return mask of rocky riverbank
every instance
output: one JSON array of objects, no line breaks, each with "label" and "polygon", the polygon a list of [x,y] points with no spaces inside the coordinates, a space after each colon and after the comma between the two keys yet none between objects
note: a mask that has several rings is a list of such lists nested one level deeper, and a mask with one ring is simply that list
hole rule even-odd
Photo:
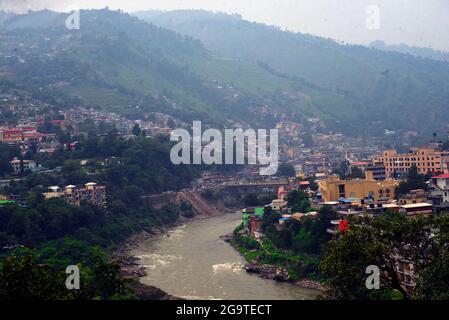
[{"label": "rocky riverbank", "polygon": [[[146,285],[140,282],[139,279],[148,275],[145,267],[141,265],[139,258],[129,254],[142,243],[151,239],[158,237],[169,236],[169,231],[175,227],[183,225],[184,222],[209,218],[213,216],[197,215],[192,218],[181,217],[177,222],[169,225],[156,228],[149,228],[142,231],[137,234],[130,237],[121,244],[112,254],[112,258],[120,264],[121,270],[121,274],[125,277],[135,280],[131,286],[138,299],[147,300],[176,300],[180,299],[169,294],[155,287]],[[233,212],[230,210],[224,210],[223,214]]]},{"label": "rocky riverbank", "polygon": [[245,270],[249,273],[254,273],[258,274],[260,278],[274,280],[279,282],[283,282],[290,281],[289,275],[287,269],[277,267],[272,265],[264,264],[259,264],[256,262],[252,262],[245,265]]},{"label": "rocky riverbank", "polygon": [[129,288],[133,290],[138,300],[180,300],[180,298],[171,295],[158,288],[144,284],[139,281],[140,277],[148,276],[144,266],[142,266],[138,257],[130,255],[130,252],[141,243],[155,237],[165,235],[170,228],[183,224],[178,222],[170,226],[158,228],[153,228],[145,230],[137,234],[132,236],[125,241],[113,252],[112,257],[115,260],[120,264],[121,271],[121,275],[129,279],[135,280],[131,284]]},{"label": "rocky riverbank", "polygon": [[[246,264],[244,268],[248,273],[252,273],[257,274],[260,278],[278,281],[279,282],[289,282],[300,287],[317,291],[324,292],[325,288],[323,284],[318,281],[307,279],[293,280],[289,275],[287,269],[279,267],[272,265],[260,263],[257,259]],[[234,241],[234,235],[232,233],[222,236],[221,239],[227,242],[233,246],[238,252],[239,250],[238,244]]]},{"label": "rocky riverbank", "polygon": [[146,285],[140,282],[136,281],[129,287],[132,289],[136,296],[138,300],[185,300],[178,297],[173,296],[160,289],[153,286]]},{"label": "rocky riverbank", "polygon": [[323,284],[317,281],[312,280],[308,279],[301,279],[297,281],[296,280],[295,284],[301,287],[316,290],[322,292],[326,291],[325,290],[325,288]]},{"label": "rocky riverbank", "polygon": [[260,278],[274,280],[280,282],[290,282],[298,286],[305,288],[319,291],[324,292],[325,288],[320,282],[308,279],[301,279],[297,281],[292,281],[286,269],[266,264],[260,264],[257,262],[251,262],[246,264],[244,268],[249,273],[253,273],[258,274]]}]

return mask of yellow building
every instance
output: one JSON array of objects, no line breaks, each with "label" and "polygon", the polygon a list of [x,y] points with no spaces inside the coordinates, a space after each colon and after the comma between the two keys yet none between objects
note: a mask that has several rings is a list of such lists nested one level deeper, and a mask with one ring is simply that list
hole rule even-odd
[{"label": "yellow building", "polygon": [[320,191],[324,201],[328,202],[331,201],[337,201],[342,198],[349,198],[372,199],[376,202],[380,200],[394,199],[395,195],[395,187],[397,186],[397,182],[391,179],[379,181],[373,179],[372,172],[366,172],[366,178],[364,179],[341,180],[337,176],[333,175],[324,180],[318,182]]},{"label": "yellow building", "polygon": [[440,151],[428,147],[426,148],[413,148],[409,153],[401,154],[398,153],[394,150],[387,150],[382,153],[382,155],[374,158],[374,163],[382,163],[385,165],[386,175],[391,177],[395,172],[398,174],[403,174],[407,173],[411,166],[416,165],[418,170],[418,173],[423,174],[431,173],[436,174],[444,171],[444,160],[443,158],[444,154]]}]

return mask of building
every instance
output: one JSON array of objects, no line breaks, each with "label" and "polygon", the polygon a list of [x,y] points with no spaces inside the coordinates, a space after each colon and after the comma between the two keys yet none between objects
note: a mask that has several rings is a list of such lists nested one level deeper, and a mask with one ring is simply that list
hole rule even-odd
[{"label": "building", "polygon": [[361,161],[356,161],[349,164],[349,173],[352,174],[352,170],[355,168],[359,168],[360,169],[364,172],[366,167],[367,167],[371,164],[369,162]]},{"label": "building", "polygon": [[383,201],[394,199],[395,195],[395,187],[397,186],[397,182],[391,179],[380,181],[374,180],[372,172],[366,172],[365,175],[366,175],[365,179],[340,180],[337,176],[333,175],[322,181],[318,182],[323,201],[327,202],[334,201],[338,201],[342,198],[351,199],[368,199],[374,201],[374,202]]},{"label": "building", "polygon": [[15,129],[5,129],[0,131],[0,141],[8,143],[12,143],[24,141],[23,140],[22,130],[14,128]]},{"label": "building", "polygon": [[386,180],[386,178],[387,178],[385,165],[382,163],[379,163],[375,164],[371,164],[364,168],[365,172],[372,172],[373,176],[373,179],[378,180]]},{"label": "building", "polygon": [[445,166],[442,152],[432,148],[426,147],[428,148],[414,148],[408,153],[400,154],[393,150],[389,150],[383,151],[382,155],[374,158],[373,163],[376,164],[382,164],[385,166],[386,174],[389,178],[395,175],[405,175],[413,165],[416,165],[419,174],[426,174],[430,173],[435,174],[443,172]]},{"label": "building", "polygon": [[398,255],[396,258],[397,262],[395,267],[402,287],[407,291],[413,289],[416,285],[415,276],[415,272],[416,274],[414,263],[410,261],[405,259],[401,256]]},{"label": "building", "polygon": [[106,187],[98,185],[92,182],[84,184],[84,187],[79,187],[72,185],[68,185],[62,190],[57,186],[53,186],[49,188],[51,191],[44,194],[44,197],[47,199],[63,197],[67,202],[71,204],[76,206],[80,206],[81,202],[85,201],[96,206],[105,208],[107,206],[106,191]]},{"label": "building", "polygon": [[274,199],[269,206],[271,206],[271,207],[273,211],[278,211],[279,213],[283,209],[287,207],[287,201],[284,199]]},{"label": "building", "polygon": [[248,231],[249,235],[251,238],[260,239],[262,236],[262,229],[263,219],[257,216],[252,216],[249,218]]},{"label": "building", "polygon": [[405,205],[406,204],[412,204],[426,202],[428,199],[428,192],[427,192],[423,189],[418,189],[414,190],[410,190],[407,194],[403,195],[400,195],[399,199],[398,200],[399,204]]},{"label": "building", "polygon": [[257,207],[255,208],[245,208],[242,212],[242,216],[243,230],[248,233],[250,237],[258,239],[262,238],[261,228],[263,220],[265,209],[264,207]]},{"label": "building", "polygon": [[366,173],[367,171],[372,172],[374,180],[384,180],[388,177],[386,175],[386,170],[384,165],[385,164],[381,163],[359,162],[354,162],[350,164],[349,168],[349,172],[352,176],[354,168],[358,168],[362,170],[362,172]]},{"label": "building", "polygon": [[431,188],[430,198],[433,204],[437,210],[445,210],[449,209],[449,174],[444,174],[436,176],[431,178],[431,183],[429,187]]},{"label": "building", "polygon": [[314,212],[304,213],[295,213],[291,215],[291,218],[297,220],[297,221],[301,221],[302,219],[307,218],[316,219],[318,216],[318,212],[316,211],[312,211]]},{"label": "building", "polygon": [[399,212],[406,214],[408,216],[417,215],[421,215],[432,214],[433,212],[433,205],[428,203],[416,203],[412,204],[407,204],[400,206]]},{"label": "building", "polygon": [[399,212],[400,208],[398,204],[394,203],[385,203],[387,204],[378,203],[377,205],[373,204],[364,205],[363,208],[363,214],[367,215],[371,217],[376,217],[387,212],[388,211]]},{"label": "building", "polygon": [[36,162],[32,160],[20,160],[16,158],[14,158],[10,163],[10,164],[13,169],[13,174],[20,174],[25,171],[29,170],[33,172],[38,170],[38,166]]},{"label": "building", "polygon": [[285,200],[287,199],[288,194],[288,190],[283,186],[282,186],[278,188],[278,199]]}]

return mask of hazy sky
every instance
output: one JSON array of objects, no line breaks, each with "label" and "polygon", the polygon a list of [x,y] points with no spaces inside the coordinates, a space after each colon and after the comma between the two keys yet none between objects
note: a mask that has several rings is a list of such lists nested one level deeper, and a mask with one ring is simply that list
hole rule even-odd
[{"label": "hazy sky", "polygon": [[75,0],[0,0],[0,8],[23,12],[29,9],[35,10],[46,8],[61,11],[67,11],[76,8],[103,8],[108,5],[111,9],[121,9],[128,12],[151,9],[167,10],[182,9],[201,9],[240,14],[247,20],[256,21],[278,26],[293,31],[299,31],[347,42],[366,44],[375,40],[382,40],[388,43],[404,43],[424,47],[431,47],[449,51],[449,0]]}]

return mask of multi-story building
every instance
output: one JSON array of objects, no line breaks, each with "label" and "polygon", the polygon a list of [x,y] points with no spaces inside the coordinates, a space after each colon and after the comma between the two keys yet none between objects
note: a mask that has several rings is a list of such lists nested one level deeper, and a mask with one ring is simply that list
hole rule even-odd
[{"label": "multi-story building", "polygon": [[423,203],[427,201],[428,197],[428,193],[426,190],[422,189],[417,189],[413,190],[410,190],[408,193],[400,195],[398,199],[398,203],[402,205],[410,204]]},{"label": "multi-story building", "polygon": [[13,174],[21,174],[21,173],[29,170],[30,171],[36,171],[40,168],[34,160],[19,160],[18,158],[14,158],[10,163],[10,164],[13,169]]},{"label": "multi-story building", "polygon": [[23,135],[22,130],[15,128],[11,129],[5,129],[0,131],[0,141],[12,143],[19,142],[23,141]]},{"label": "multi-story building", "polygon": [[396,258],[395,268],[398,275],[399,280],[404,290],[408,291],[413,289],[416,285],[416,278],[415,280],[416,275],[415,264],[411,261],[399,255],[398,255],[394,258]]},{"label": "multi-story building", "polygon": [[3,142],[11,144],[32,143],[38,143],[52,141],[56,141],[56,134],[45,134],[38,132],[36,128],[32,126],[18,126],[20,127],[8,128],[0,128],[0,142]]},{"label": "multi-story building", "polygon": [[385,165],[381,163],[379,164],[371,164],[366,167],[365,168],[365,172],[372,172],[373,176],[373,179],[378,180],[384,180],[387,178]]},{"label": "multi-story building", "polygon": [[431,177],[431,183],[430,187],[431,191],[430,197],[434,205],[437,210],[444,210],[449,209],[449,174],[442,174],[442,175]]},{"label": "multi-story building", "polygon": [[318,182],[320,192],[324,201],[326,202],[333,201],[338,201],[343,198],[369,199],[377,202],[380,200],[390,200],[395,198],[395,188],[397,185],[397,181],[390,179],[378,181],[373,178],[372,172],[366,172],[366,179],[341,180],[335,175],[329,177],[325,180]]},{"label": "multi-story building", "polygon": [[386,173],[385,167],[383,163],[374,163],[362,161],[358,161],[360,162],[354,162],[350,163],[349,170],[349,172],[352,176],[353,172],[353,168],[357,168],[361,169],[364,173],[368,171],[372,172],[374,180],[384,180],[387,178]]},{"label": "multi-story building", "polygon": [[92,182],[84,184],[84,187],[79,187],[72,185],[67,185],[61,192],[59,187],[55,186],[50,188],[51,192],[44,193],[45,198],[48,199],[58,197],[62,197],[69,203],[73,205],[80,206],[81,202],[85,201],[92,204],[96,206],[105,208],[107,206],[106,191],[106,187],[98,185]]},{"label": "multi-story building", "polygon": [[382,155],[374,158],[373,162],[376,164],[383,164],[385,167],[386,175],[390,177],[396,175],[405,175],[413,165],[416,165],[419,174],[426,174],[430,173],[434,174],[443,172],[444,164],[443,154],[441,151],[430,148],[414,148],[408,153],[399,154],[394,150],[389,150],[383,151]]}]

